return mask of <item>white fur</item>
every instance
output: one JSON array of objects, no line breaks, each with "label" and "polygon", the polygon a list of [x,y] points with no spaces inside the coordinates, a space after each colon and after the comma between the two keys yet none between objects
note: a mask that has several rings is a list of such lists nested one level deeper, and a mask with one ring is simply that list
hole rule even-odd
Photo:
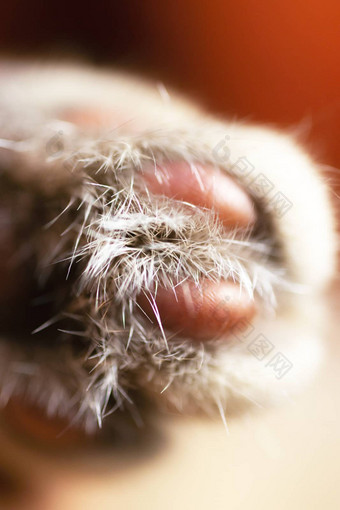
[{"label": "white fur", "polygon": [[[60,189],[69,200],[67,206],[40,236],[41,243],[35,248],[43,272],[48,261],[64,260],[66,276],[68,265],[80,264],[82,276],[70,290],[75,299],[63,313],[73,313],[84,327],[88,346],[87,354],[75,359],[63,342],[56,352],[32,346],[25,351],[2,340],[2,402],[24,389],[30,398],[47,408],[49,414],[62,414],[78,419],[89,429],[94,427],[93,416],[100,425],[108,409],[109,398],[113,397],[116,406],[130,405],[129,389],[136,388],[147,393],[160,405],[169,404],[187,412],[200,408],[209,411],[232,407],[240,410],[246,402],[257,405],[278,400],[299,389],[315,370],[321,355],[320,340],[322,328],[320,294],[333,275],[335,264],[335,240],[333,219],[326,187],[315,164],[289,136],[262,127],[217,121],[179,99],[165,101],[155,86],[145,84],[136,79],[104,71],[55,64],[48,66],[5,63],[0,66],[1,84],[0,159],[9,177],[32,193],[44,193],[47,201]],[[198,283],[203,276],[216,280],[232,278],[263,302],[265,311],[252,325],[254,338],[237,337],[230,344],[219,341],[197,345],[186,339],[170,339],[161,327],[151,328],[135,314],[135,296],[143,289],[154,291],[159,283],[170,287],[190,277]],[[140,175],[146,163],[179,160],[212,164],[233,175],[253,196],[258,205],[263,223],[263,239],[253,239],[250,232],[234,231],[226,237],[212,213],[180,202],[143,195]],[[90,105],[94,109],[103,108],[116,114],[119,121],[115,126],[83,129],[59,118],[59,114],[70,108],[86,108]],[[262,334],[272,345],[272,353],[283,353],[293,367],[279,380],[267,360],[259,360],[250,351],[250,341]],[[276,193],[283,193],[291,205],[285,214],[279,215],[273,206]],[[261,197],[254,183],[261,174],[270,180],[271,190]],[[251,178],[237,170],[237,163],[244,157],[252,168]],[[142,245],[131,246],[127,230],[134,239],[143,238]],[[169,244],[166,240],[168,232],[176,232],[176,243]]]}]

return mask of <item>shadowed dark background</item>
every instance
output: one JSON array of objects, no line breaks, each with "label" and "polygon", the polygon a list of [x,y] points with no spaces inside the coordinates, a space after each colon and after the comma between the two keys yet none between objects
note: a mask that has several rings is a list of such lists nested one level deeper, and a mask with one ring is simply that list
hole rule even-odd
[{"label": "shadowed dark background", "polygon": [[214,111],[251,120],[262,121],[284,126],[298,126],[305,132],[305,138],[314,153],[322,162],[340,167],[340,146],[338,142],[340,123],[340,29],[340,5],[338,0],[288,0],[284,2],[249,0],[205,2],[201,0],[188,0],[178,3],[167,0],[129,0],[121,1],[99,0],[95,2],[37,1],[23,2],[12,0],[1,7],[0,42],[2,50],[19,53],[60,54],[71,52],[98,62],[112,63],[121,67],[134,69],[154,76],[183,90],[188,91]]}]

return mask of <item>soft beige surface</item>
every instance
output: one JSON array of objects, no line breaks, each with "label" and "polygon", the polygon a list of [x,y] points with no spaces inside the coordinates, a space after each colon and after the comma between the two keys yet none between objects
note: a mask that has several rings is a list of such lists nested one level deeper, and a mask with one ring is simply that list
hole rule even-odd
[{"label": "soft beige surface", "polygon": [[279,409],[261,410],[251,417],[229,421],[229,435],[220,422],[170,418],[167,424],[170,440],[166,449],[150,459],[136,461],[135,466],[123,466],[118,458],[97,467],[84,459],[81,466],[78,462],[57,461],[45,455],[25,449],[6,437],[3,431],[1,437],[0,473],[17,473],[24,487],[11,502],[3,500],[1,508],[49,510],[126,509],[251,509],[340,509],[340,348],[338,337],[339,295],[333,304],[337,307],[326,361],[316,380],[307,391],[293,402]]}]

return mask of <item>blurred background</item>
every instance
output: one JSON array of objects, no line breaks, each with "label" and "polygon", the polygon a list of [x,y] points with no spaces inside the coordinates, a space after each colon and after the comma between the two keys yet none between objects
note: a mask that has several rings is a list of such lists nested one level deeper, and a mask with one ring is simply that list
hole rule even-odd
[{"label": "blurred background", "polygon": [[202,0],[184,0],[180,2],[152,0],[100,0],[80,3],[62,0],[45,2],[37,0],[26,2],[13,0],[2,4],[0,22],[0,44],[2,50],[20,53],[69,54],[82,55],[89,59],[139,71],[172,85],[198,99],[214,112],[299,129],[315,155],[323,162],[336,167],[340,167],[340,145],[338,141],[340,124],[340,3],[336,0],[288,0],[281,2],[270,0],[214,0],[210,2]]}]

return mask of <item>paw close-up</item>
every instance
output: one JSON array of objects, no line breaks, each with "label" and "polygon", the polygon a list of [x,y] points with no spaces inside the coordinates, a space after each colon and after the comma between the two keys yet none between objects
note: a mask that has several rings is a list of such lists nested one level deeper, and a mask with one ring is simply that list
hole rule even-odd
[{"label": "paw close-up", "polygon": [[2,60],[0,67],[0,226],[0,369],[0,405],[5,409],[24,404],[37,409],[50,420],[59,419],[90,434],[123,414],[142,420],[145,404],[150,412],[225,416],[259,406],[276,404],[299,392],[315,373],[322,357],[322,338],[327,318],[322,296],[336,268],[334,222],[327,185],[316,163],[290,135],[259,125],[213,118],[195,105],[151,82],[109,70],[71,64],[44,64]]}]

